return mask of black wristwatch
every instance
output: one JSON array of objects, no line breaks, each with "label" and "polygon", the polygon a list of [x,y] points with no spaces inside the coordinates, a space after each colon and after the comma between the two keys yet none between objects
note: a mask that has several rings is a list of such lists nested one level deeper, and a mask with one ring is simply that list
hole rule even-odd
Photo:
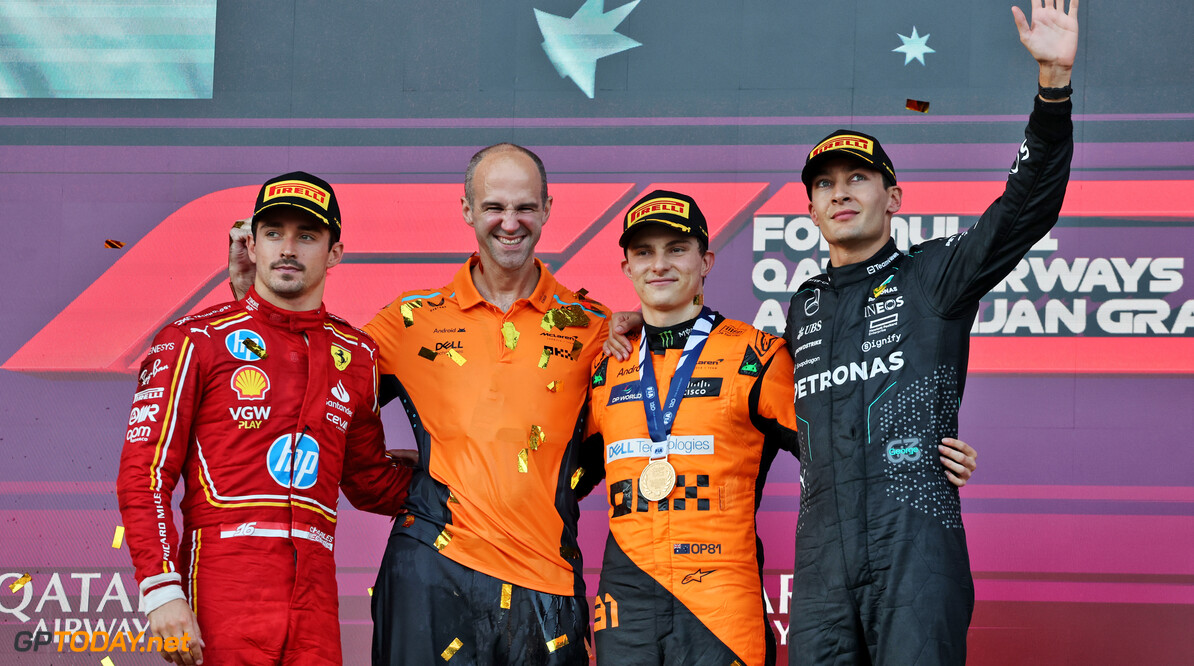
[{"label": "black wristwatch", "polygon": [[1072,86],[1068,84],[1063,87],[1057,88],[1042,87],[1038,82],[1038,95],[1045,100],[1058,101],[1072,96],[1073,91]]}]

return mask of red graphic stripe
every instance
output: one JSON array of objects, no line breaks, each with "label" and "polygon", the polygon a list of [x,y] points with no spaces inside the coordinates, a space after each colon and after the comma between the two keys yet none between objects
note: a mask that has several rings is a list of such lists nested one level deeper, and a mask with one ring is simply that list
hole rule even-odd
[{"label": "red graphic stripe", "polygon": [[[624,256],[618,241],[622,231],[622,220],[630,205],[628,205],[619,211],[609,223],[570,258],[555,274],[561,283],[573,289],[588,288],[593,298],[616,311],[638,309],[638,299],[629,280],[621,274],[620,263]],[[652,183],[635,196],[635,200],[657,188],[691,195],[697,202],[705,216],[709,227],[711,247],[715,249],[737,229],[730,229],[730,224],[740,218],[767,187],[767,183]]]},{"label": "red graphic stripe", "polygon": [[[200,300],[201,306],[229,300],[231,294],[219,278],[226,270],[226,232],[232,221],[250,215],[258,187],[239,187],[213,193],[186,204],[148,233],[0,368],[17,371],[42,372],[126,371],[137,364],[155,330],[183,314],[203,288],[209,290]],[[388,255],[398,258],[459,255],[461,260],[477,248],[474,233],[461,216],[462,184],[347,184],[335,186],[342,205],[345,244],[351,258],[353,246],[372,255]],[[538,249],[546,255],[563,253],[634,186],[624,183],[565,183],[550,186],[554,200],[563,204],[554,211]],[[329,308],[359,325],[400,292],[391,271],[385,283],[365,285],[352,283],[339,287],[329,282]],[[434,278],[440,285],[448,280],[423,272],[428,265],[414,262],[403,269],[417,277],[419,288]],[[152,284],[154,289],[139,291],[136,299],[129,298],[131,286]],[[79,331],[88,331],[87,344],[78,344]],[[339,273],[349,275],[357,269],[345,267]]]},{"label": "red graphic stripe", "polygon": [[1166,374],[1194,374],[1194,337],[1129,337],[1122,338],[1102,337],[993,337],[972,337],[969,372],[974,373],[1001,373]]}]

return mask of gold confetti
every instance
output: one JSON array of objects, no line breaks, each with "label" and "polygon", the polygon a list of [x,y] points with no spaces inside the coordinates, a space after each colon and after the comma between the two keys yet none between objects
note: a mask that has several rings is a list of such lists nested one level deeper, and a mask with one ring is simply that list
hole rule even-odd
[{"label": "gold confetti", "polygon": [[575,304],[561,310],[564,316],[564,321],[561,323],[558,315],[556,325],[561,329],[570,326],[587,327],[591,321],[580,304]]},{"label": "gold confetti", "polygon": [[547,389],[552,392],[557,392],[562,383],[563,382],[557,381],[553,381],[547,384]]},{"label": "gold confetti", "polygon": [[409,527],[414,524],[416,518],[412,515],[408,514],[403,518],[403,522],[402,527]]},{"label": "gold confetti", "polygon": [[105,242],[105,248],[110,249],[120,249],[124,247],[126,243],[121,241],[111,239],[107,239]]},{"label": "gold confetti", "polygon": [[26,573],[9,585],[10,591],[15,593],[32,580],[30,574]]},{"label": "gold confetti", "polygon": [[106,656],[100,662],[101,666],[114,666],[114,663],[110,657]]},{"label": "gold confetti", "polygon": [[264,359],[268,357],[267,351],[254,341],[247,339],[243,341],[243,345],[259,358]]},{"label": "gold confetti", "polygon": [[417,299],[400,305],[400,311],[404,321],[405,327],[409,327],[413,325],[414,321],[413,314],[413,310],[420,308],[423,306],[422,300]]},{"label": "gold confetti", "polygon": [[466,362],[466,358],[454,349],[450,349],[445,353],[449,358],[459,366],[463,366]]},{"label": "gold confetti", "polygon": [[538,363],[538,368],[546,368],[549,360],[551,356],[550,352],[545,345]]},{"label": "gold confetti", "polygon": [[513,350],[516,349],[520,335],[513,323],[508,321],[503,323],[501,331],[504,339],[505,346],[509,349]]},{"label": "gold confetti", "polygon": [[117,525],[114,534],[112,541],[112,548],[119,549],[122,545],[125,528],[121,525]]},{"label": "gold confetti", "polygon": [[367,590],[369,596],[372,597],[373,595],[373,587],[369,587]]},{"label": "gold confetti", "polygon": [[441,658],[445,661],[449,661],[463,645],[462,640],[456,637],[441,654]]},{"label": "gold confetti", "polygon": [[518,471],[521,473],[529,473],[528,460],[528,449],[522,448],[517,455],[518,461]]},{"label": "gold confetti", "polygon": [[510,609],[511,605],[512,588],[512,584],[503,584],[502,587],[500,606],[503,609]]},{"label": "gold confetti", "polygon": [[545,313],[541,321],[541,329],[549,332],[554,327],[560,331],[569,326],[587,327],[591,321],[580,304],[574,304],[563,308],[554,308]]},{"label": "gold confetti", "polygon": [[421,347],[418,355],[428,360],[433,361],[436,359],[437,355],[435,352],[425,347]]},{"label": "gold confetti", "polygon": [[546,643],[549,653],[553,653],[557,650],[569,644],[569,641],[566,634],[558,637]]},{"label": "gold confetti", "polygon": [[247,225],[251,225],[251,219],[243,219],[241,220],[236,220],[232,225],[234,229],[239,229],[243,228]]},{"label": "gold confetti", "polygon": [[534,451],[538,449],[541,443],[545,442],[545,436],[541,427],[537,425],[531,425],[530,433],[528,441],[530,450]]},{"label": "gold confetti", "polygon": [[583,348],[583,343],[579,340],[575,340],[573,343],[571,353],[575,358]]},{"label": "gold confetti", "polygon": [[698,293],[694,297],[692,302],[694,306],[695,305],[699,306],[703,305],[703,294]]},{"label": "gold confetti", "polygon": [[926,113],[929,111],[930,103],[931,102],[911,99],[907,99],[905,109],[922,113]]},{"label": "gold confetti", "polygon": [[562,546],[560,550],[561,557],[567,560],[573,560],[581,558],[581,552],[577,549],[572,547]]},{"label": "gold confetti", "polygon": [[578,468],[573,474],[570,481],[570,486],[574,491],[580,480],[584,474],[584,468]]},{"label": "gold confetti", "polygon": [[455,503],[459,504],[460,502],[459,501],[454,494],[454,492],[450,490],[449,493],[449,497],[448,501],[451,503]]},{"label": "gold confetti", "polygon": [[448,544],[451,540],[453,536],[446,527],[436,538],[433,545],[438,551],[442,551]]}]

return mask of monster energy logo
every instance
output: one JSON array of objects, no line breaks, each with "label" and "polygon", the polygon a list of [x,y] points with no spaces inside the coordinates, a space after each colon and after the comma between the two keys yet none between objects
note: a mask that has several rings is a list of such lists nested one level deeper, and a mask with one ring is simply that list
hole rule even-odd
[{"label": "monster energy logo", "polygon": [[661,348],[679,348],[681,342],[685,340],[691,333],[692,327],[681,330],[665,330],[651,334],[652,339],[658,343],[658,345],[651,345]]}]

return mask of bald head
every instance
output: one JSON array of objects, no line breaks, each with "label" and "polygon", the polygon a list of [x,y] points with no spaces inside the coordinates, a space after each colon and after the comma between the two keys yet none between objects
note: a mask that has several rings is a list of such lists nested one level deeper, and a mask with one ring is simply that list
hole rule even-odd
[{"label": "bald head", "polygon": [[540,183],[540,204],[546,202],[548,197],[546,172],[542,161],[535,153],[524,147],[511,143],[499,143],[484,148],[476,153],[471,159],[466,169],[465,178],[465,197],[470,205],[475,204],[474,178],[478,166],[487,156],[505,153],[517,153],[525,156],[533,162],[538,172]]}]

